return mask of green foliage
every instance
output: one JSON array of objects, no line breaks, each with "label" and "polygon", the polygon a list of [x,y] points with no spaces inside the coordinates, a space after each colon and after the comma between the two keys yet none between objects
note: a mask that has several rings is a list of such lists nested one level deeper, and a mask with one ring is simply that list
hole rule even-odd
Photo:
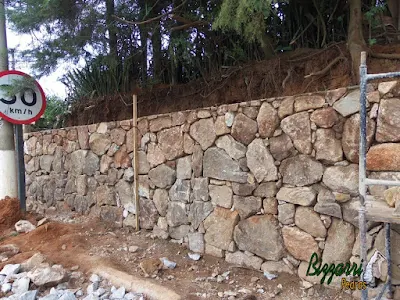
[{"label": "green foliage", "polygon": [[11,84],[9,85],[0,85],[0,90],[5,94],[3,95],[9,98],[12,97],[17,94],[21,93],[26,89],[32,89],[32,90],[36,89],[35,79],[31,77],[23,77],[25,78],[17,79],[13,79]]},{"label": "green foliage", "polygon": [[42,130],[47,129],[60,128],[64,126],[65,117],[67,113],[68,107],[67,102],[53,95],[54,96],[48,96],[46,100],[46,109],[42,117],[37,121],[35,123],[32,127],[35,130]]},{"label": "green foliage", "polygon": [[122,63],[109,56],[100,56],[90,62],[82,69],[75,69],[67,73],[64,78],[64,83],[69,89],[71,99],[85,99],[110,95],[128,92],[130,88],[131,79],[130,74],[132,58],[128,58]]},{"label": "green foliage", "polygon": [[266,32],[266,24],[265,19],[268,18],[271,12],[271,0],[224,0],[219,14],[213,25],[213,29],[229,30],[233,30],[244,37],[244,38],[250,42],[258,41],[262,43],[262,38]]}]

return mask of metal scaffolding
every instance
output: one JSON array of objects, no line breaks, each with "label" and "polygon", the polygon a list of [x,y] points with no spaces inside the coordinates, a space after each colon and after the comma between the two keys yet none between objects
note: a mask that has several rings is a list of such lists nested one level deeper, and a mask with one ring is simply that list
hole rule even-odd
[{"label": "metal scaffolding", "polygon": [[[366,52],[361,52],[360,77],[360,133],[359,156],[359,190],[360,198],[359,218],[360,240],[360,250],[363,268],[360,281],[364,281],[364,278],[367,265],[367,245],[366,241],[367,227],[367,221],[381,222],[385,223],[385,242],[386,256],[388,267],[387,281],[377,297],[375,299],[381,299],[387,289],[387,298],[393,299],[392,277],[391,256],[390,241],[391,223],[395,223],[400,224],[400,218],[392,215],[393,209],[388,207],[384,202],[374,200],[372,196],[366,196],[367,185],[400,186],[400,181],[381,180],[371,179],[366,177],[367,124],[366,97],[366,90],[367,82],[371,80],[378,79],[400,77],[400,72],[396,72],[373,74],[367,74],[366,57]],[[368,300],[368,288],[362,291],[361,300]]]}]

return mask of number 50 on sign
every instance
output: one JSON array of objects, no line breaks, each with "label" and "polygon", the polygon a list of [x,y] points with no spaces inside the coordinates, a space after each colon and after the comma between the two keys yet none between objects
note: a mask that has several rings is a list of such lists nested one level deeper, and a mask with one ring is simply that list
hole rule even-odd
[{"label": "number 50 on sign", "polygon": [[[12,70],[0,72],[0,116],[1,117],[10,122],[16,124],[29,124],[38,120],[44,112],[46,107],[46,101],[44,92],[38,82],[28,75],[19,71]],[[13,85],[18,85],[18,91],[15,95],[9,96],[6,89],[2,89],[1,87],[9,87],[12,91]],[[24,87],[24,82],[27,82],[26,87]]]}]

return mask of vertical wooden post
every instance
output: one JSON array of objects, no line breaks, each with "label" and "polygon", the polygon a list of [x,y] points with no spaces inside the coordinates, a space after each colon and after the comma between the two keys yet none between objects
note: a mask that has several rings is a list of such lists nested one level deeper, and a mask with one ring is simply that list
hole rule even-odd
[{"label": "vertical wooden post", "polygon": [[138,166],[139,168],[138,160],[137,131],[138,130],[137,123],[137,95],[133,95],[133,140],[134,162],[134,191],[136,214],[136,231],[139,231],[139,216],[140,212],[139,201],[138,188],[139,190],[138,175]]}]

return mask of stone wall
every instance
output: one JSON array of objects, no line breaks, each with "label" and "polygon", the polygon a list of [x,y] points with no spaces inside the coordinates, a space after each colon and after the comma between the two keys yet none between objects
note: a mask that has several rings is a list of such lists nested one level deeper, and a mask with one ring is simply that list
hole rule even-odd
[{"label": "stone wall", "polygon": [[[271,272],[281,271],[298,273],[301,278],[316,282],[318,278],[305,277],[308,262],[313,252],[317,252],[325,263],[359,261],[357,210],[358,197],[359,89],[342,88],[333,91],[289,97],[258,100],[203,109],[142,118],[138,121],[140,216],[141,227],[152,231],[155,236],[184,243],[193,251],[224,257],[227,261]],[[26,134],[25,155],[27,178],[27,200],[30,210],[41,211],[48,209],[68,210],[99,216],[120,226],[134,226],[135,207],[132,202],[133,172],[132,166],[133,137],[132,120],[92,125]],[[400,92],[397,82],[387,82],[368,86],[368,143],[370,147],[368,164],[374,178],[400,179],[400,163],[398,151],[400,136],[400,100],[395,98]],[[381,224],[369,223],[368,248],[383,251],[384,236]],[[395,283],[399,283],[400,246],[394,251]],[[399,245],[400,237],[397,232],[393,231],[393,245]],[[380,196],[383,191],[381,187],[375,187],[370,193]],[[376,153],[390,154],[383,160],[376,157]]]}]

